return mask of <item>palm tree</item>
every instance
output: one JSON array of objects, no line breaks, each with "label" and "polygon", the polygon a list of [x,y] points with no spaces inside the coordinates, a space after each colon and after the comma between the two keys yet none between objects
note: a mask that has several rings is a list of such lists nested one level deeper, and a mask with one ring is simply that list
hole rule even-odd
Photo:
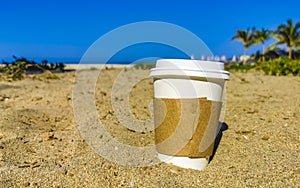
[{"label": "palm tree", "polygon": [[257,44],[262,43],[262,59],[264,62],[265,58],[265,42],[269,39],[271,35],[271,31],[270,31],[266,29],[262,28],[261,32],[260,30],[255,30],[254,33],[254,44],[255,42]]},{"label": "palm tree", "polygon": [[249,27],[247,30],[238,30],[236,31],[236,35],[231,39],[233,40],[237,40],[241,42],[243,44],[244,48],[244,55],[243,64],[246,64],[246,52],[249,47],[254,44],[254,36],[253,34],[255,30],[255,28],[250,29]]},{"label": "palm tree", "polygon": [[278,41],[273,45],[284,44],[287,46],[288,50],[288,55],[291,60],[292,56],[292,52],[294,47],[299,47],[300,43],[300,34],[298,30],[300,27],[300,22],[299,22],[294,25],[291,19],[287,20],[287,24],[286,25],[284,24],[279,25],[277,29],[272,36]]}]

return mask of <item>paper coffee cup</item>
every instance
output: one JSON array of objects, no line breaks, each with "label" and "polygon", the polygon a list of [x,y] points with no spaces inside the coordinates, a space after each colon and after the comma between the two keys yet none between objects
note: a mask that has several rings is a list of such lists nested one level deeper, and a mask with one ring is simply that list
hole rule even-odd
[{"label": "paper coffee cup", "polygon": [[150,74],[154,79],[154,105],[155,135],[155,140],[158,157],[161,161],[185,168],[189,168],[201,170],[207,166],[209,158],[213,153],[215,139],[218,132],[219,120],[222,104],[223,89],[225,81],[229,79],[229,73],[224,70],[224,64],[219,62],[193,60],[175,59],[161,59],[156,62],[156,67],[151,70]]}]

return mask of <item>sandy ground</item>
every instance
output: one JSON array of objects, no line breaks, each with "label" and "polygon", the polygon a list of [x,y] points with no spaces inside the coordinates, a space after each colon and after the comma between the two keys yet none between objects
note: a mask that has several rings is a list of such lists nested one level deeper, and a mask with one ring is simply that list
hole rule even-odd
[{"label": "sandy ground", "polygon": [[[265,76],[258,72],[238,73],[231,73],[231,78],[226,87],[226,114],[224,122],[228,125],[228,129],[223,131],[223,135],[217,151],[213,159],[205,170],[199,171],[188,169],[183,169],[162,163],[141,167],[121,166],[96,154],[82,137],[77,127],[73,111],[72,88],[75,82],[75,76],[74,71],[57,75],[61,78],[57,80],[49,80],[37,77],[35,79],[27,78],[21,81],[10,82],[0,81],[0,187],[300,187],[300,77],[283,77]],[[153,131],[142,133],[132,131],[124,127],[118,120],[112,107],[112,101],[120,99],[111,97],[111,89],[113,82],[120,72],[117,68],[102,71],[95,89],[96,106],[99,117],[107,131],[120,142],[134,146],[154,146],[154,135]],[[133,87],[129,101],[132,114],[139,119],[146,119],[150,117],[151,113],[148,107],[153,95],[153,79],[144,79]],[[130,75],[149,74],[145,71],[127,70]]]}]

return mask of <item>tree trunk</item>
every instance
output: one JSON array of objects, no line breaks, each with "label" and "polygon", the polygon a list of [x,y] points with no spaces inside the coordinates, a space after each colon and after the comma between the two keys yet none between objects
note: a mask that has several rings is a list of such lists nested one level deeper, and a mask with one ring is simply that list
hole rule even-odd
[{"label": "tree trunk", "polygon": [[292,47],[288,47],[288,53],[289,59],[292,59],[292,49],[293,51]]},{"label": "tree trunk", "polygon": [[246,63],[246,53],[247,49],[248,48],[244,47],[244,53],[243,62],[244,66]]},{"label": "tree trunk", "polygon": [[263,42],[262,45],[262,61],[265,61],[265,46]]}]

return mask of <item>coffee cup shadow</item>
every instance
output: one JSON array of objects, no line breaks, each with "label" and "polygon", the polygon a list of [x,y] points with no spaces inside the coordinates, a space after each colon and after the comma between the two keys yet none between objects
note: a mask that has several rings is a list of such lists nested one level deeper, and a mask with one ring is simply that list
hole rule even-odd
[{"label": "coffee cup shadow", "polygon": [[224,122],[219,122],[220,124],[220,130],[216,137],[214,145],[213,152],[209,159],[209,164],[212,161],[215,155],[221,141],[223,134],[224,131],[228,130],[228,125]]}]

